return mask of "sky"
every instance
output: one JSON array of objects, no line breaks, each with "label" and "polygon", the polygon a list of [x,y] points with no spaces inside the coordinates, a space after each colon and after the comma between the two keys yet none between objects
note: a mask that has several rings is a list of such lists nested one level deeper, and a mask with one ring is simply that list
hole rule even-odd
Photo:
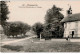
[{"label": "sky", "polygon": [[[63,8],[63,11],[60,12],[65,16],[67,16],[66,12],[69,8],[70,4],[71,5],[73,12],[73,14],[78,13],[80,13],[80,6],[79,8],[80,4],[80,1],[11,1],[7,3],[8,7],[10,12],[8,16],[9,18],[8,22],[9,20],[9,22],[14,21],[21,21],[30,25],[33,25],[38,22],[44,23],[45,22],[45,18],[44,18],[48,9],[52,8],[53,5],[56,5],[58,7]],[[32,9],[32,7],[33,7],[33,8]]]}]

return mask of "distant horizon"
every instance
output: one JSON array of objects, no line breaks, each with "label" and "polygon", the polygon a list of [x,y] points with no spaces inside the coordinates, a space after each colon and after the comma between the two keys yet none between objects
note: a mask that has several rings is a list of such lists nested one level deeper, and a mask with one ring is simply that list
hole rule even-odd
[{"label": "distant horizon", "polygon": [[28,24],[32,26],[34,24],[38,22],[44,23],[45,19],[44,17],[45,17],[47,10],[53,7],[53,5],[56,5],[58,7],[63,8],[63,11],[60,12],[65,16],[67,15],[66,12],[69,8],[68,4],[71,5],[73,12],[73,14],[78,13],[80,13],[80,9],[79,4],[80,6],[80,1],[11,1],[6,5],[10,6],[8,7],[10,12],[8,16],[9,18],[8,22],[14,21],[12,22],[16,21],[20,21]]}]

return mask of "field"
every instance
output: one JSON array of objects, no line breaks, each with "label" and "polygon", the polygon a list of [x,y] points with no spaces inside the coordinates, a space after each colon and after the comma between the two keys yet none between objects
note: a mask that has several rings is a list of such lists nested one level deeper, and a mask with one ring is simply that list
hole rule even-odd
[{"label": "field", "polygon": [[[56,39],[48,40],[40,41],[40,39],[35,37],[37,36],[33,34],[34,33],[28,32],[26,36],[22,38],[21,37],[13,38],[8,38],[4,35],[1,35],[0,38],[1,38],[0,47],[1,48],[0,51],[3,52],[80,52],[80,41],[78,42],[70,42],[65,39]],[[80,40],[80,39],[71,39],[72,41],[76,40]]]},{"label": "field", "polygon": [[56,41],[47,40],[45,41],[41,41],[37,38],[29,38],[31,39],[26,39],[22,41],[16,42],[9,44],[1,46],[1,52],[80,52],[80,42],[74,42],[62,41],[58,41],[60,40]]}]

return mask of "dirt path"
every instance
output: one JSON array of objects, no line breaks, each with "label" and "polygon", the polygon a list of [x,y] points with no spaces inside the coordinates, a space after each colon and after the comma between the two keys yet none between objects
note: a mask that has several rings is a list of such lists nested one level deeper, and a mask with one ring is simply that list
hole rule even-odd
[{"label": "dirt path", "polygon": [[20,41],[27,40],[31,38],[32,38],[37,36],[29,36],[31,37],[22,38],[24,39],[19,39],[11,41],[0,42],[0,44],[1,46],[13,43],[15,43]]}]

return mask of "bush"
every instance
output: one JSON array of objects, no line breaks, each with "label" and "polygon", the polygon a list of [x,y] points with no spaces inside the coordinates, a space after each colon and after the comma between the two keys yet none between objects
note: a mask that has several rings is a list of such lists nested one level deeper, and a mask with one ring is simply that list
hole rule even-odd
[{"label": "bush", "polygon": [[41,34],[42,38],[48,39],[52,39],[51,38],[55,37],[55,29],[50,27],[53,25],[49,24],[45,24],[44,27],[43,32]]},{"label": "bush", "polygon": [[52,37],[52,33],[48,31],[44,31],[41,33],[41,37],[47,39],[51,39]]}]

